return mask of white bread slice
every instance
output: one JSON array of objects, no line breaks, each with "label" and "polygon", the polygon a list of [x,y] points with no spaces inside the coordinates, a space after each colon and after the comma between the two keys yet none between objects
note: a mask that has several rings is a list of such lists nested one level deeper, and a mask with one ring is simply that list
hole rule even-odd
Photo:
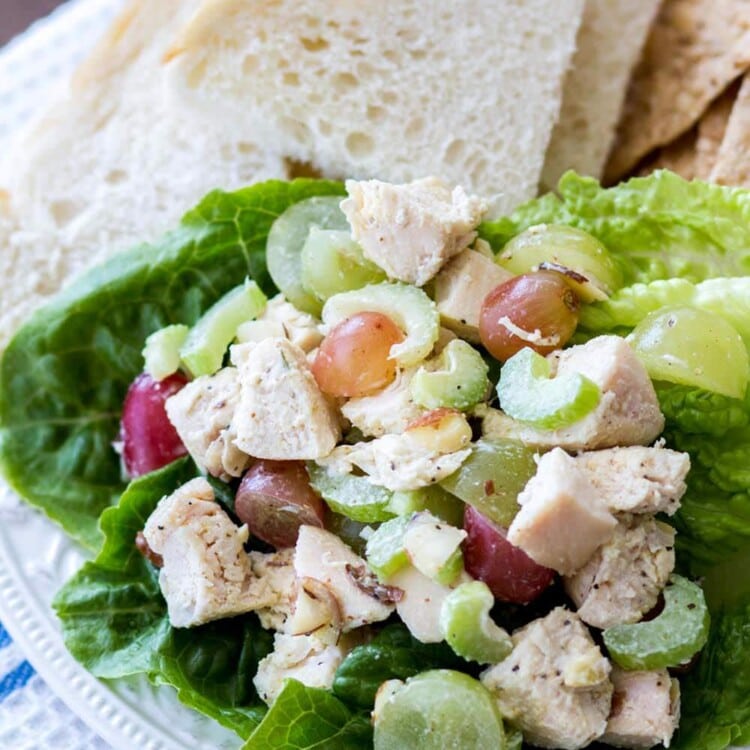
[{"label": "white bread slice", "polygon": [[497,197],[495,210],[506,212],[535,195],[551,128],[559,110],[562,80],[572,54],[583,7],[582,0],[507,0],[498,3],[485,0],[378,0],[205,0],[170,52],[170,84],[176,96],[209,120],[229,120],[299,161],[308,162],[329,177],[377,178],[398,183],[434,174],[474,192]]},{"label": "white bread slice", "polygon": [[0,174],[0,185],[8,191],[10,204],[5,239],[0,236],[0,272],[6,280],[0,300],[0,349],[20,320],[75,274],[132,243],[151,240],[176,224],[183,213],[214,187],[230,189],[264,178],[288,176],[283,159],[242,134],[207,123],[197,127],[187,114],[176,109],[163,90],[162,59],[177,30],[196,8],[196,0],[133,0],[76,75],[64,97],[15,144]]},{"label": "white bread slice", "polygon": [[561,175],[569,168],[583,174],[600,177],[615,134],[615,130],[631,73],[640,55],[650,26],[657,12],[661,0],[586,0],[582,24],[577,39],[577,49],[565,80],[560,117],[554,129],[546,156],[541,182],[544,189],[554,189]]}]

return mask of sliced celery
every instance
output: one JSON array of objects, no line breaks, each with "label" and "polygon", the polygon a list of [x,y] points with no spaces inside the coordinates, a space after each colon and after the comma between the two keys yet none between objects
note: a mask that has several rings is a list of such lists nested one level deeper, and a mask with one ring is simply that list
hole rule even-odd
[{"label": "sliced celery", "polygon": [[439,356],[436,369],[420,368],[410,382],[410,388],[413,399],[419,404],[430,409],[445,407],[465,410],[484,400],[487,395],[490,385],[487,375],[490,369],[479,352],[468,343],[460,339],[454,339],[448,343]]},{"label": "sliced celery", "polygon": [[181,363],[180,350],[189,332],[189,327],[181,324],[173,324],[165,327],[148,336],[142,353],[145,361],[144,371],[151,375],[155,380],[160,381],[173,374],[179,369]]},{"label": "sliced celery", "polygon": [[308,469],[311,485],[323,498],[333,511],[356,521],[367,523],[374,523],[391,519],[394,514],[388,509],[392,493],[385,488],[372,484],[364,477],[351,474],[336,474],[309,462]]},{"label": "sliced celery", "polygon": [[501,408],[510,416],[520,421],[541,429],[555,429],[567,426],[581,419],[596,408],[601,396],[600,388],[581,373],[572,373],[550,379],[551,367],[549,361],[529,348],[524,348],[512,357],[503,365],[497,390]]},{"label": "sliced celery", "polygon": [[419,363],[430,354],[439,334],[440,320],[435,303],[420,288],[400,283],[382,283],[335,295],[326,302],[322,314],[323,322],[332,327],[355,314],[364,311],[377,312],[387,315],[406,333],[406,339],[391,348],[390,356],[397,361],[400,366],[405,367]]},{"label": "sliced celery", "polygon": [[446,641],[457,654],[465,659],[485,664],[495,664],[505,659],[512,650],[513,645],[508,633],[493,622],[490,616],[490,611],[494,605],[494,598],[488,586],[479,580],[462,584],[452,591],[443,602],[440,617],[440,627]]},{"label": "sliced celery", "polygon": [[230,343],[234,340],[238,328],[242,323],[255,318],[264,311],[267,299],[255,282],[246,279],[244,284],[235,288],[226,294],[207,311],[190,330],[180,349],[180,356],[183,364],[194,377],[213,374],[221,368],[224,356]]},{"label": "sliced celery", "polygon": [[675,574],[664,591],[664,609],[654,620],[631,624],[621,624],[606,629],[603,634],[604,642],[613,661],[626,670],[650,670],[677,666],[688,662],[705,644],[709,634],[710,617],[702,589],[695,583]]}]

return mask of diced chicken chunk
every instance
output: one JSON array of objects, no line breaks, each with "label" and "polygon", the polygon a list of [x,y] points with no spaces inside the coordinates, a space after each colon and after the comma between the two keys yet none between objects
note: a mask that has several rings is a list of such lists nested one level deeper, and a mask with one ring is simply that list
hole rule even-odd
[{"label": "diced chicken chunk", "polygon": [[282,690],[285,678],[293,678],[309,687],[328,689],[332,687],[336,671],[348,652],[358,641],[342,637],[337,644],[328,644],[319,640],[314,636],[277,633],[274,638],[274,651],[259,662],[257,673],[253,681],[260,698],[270,706]]},{"label": "diced chicken chunk", "polygon": [[447,260],[469,246],[476,236],[475,230],[488,206],[479,198],[467,195],[460,186],[451,190],[445,182],[435,177],[429,177],[406,184],[390,184],[376,180],[362,181],[347,180],[346,187],[349,197],[341,202],[341,208],[351,225],[353,238],[362,246],[365,256],[384,270],[391,278],[421,286],[430,280]]},{"label": "diced chicken chunk", "polygon": [[285,339],[273,338],[254,344],[236,345],[233,351],[234,361],[239,365],[240,399],[233,422],[236,432],[235,445],[241,450],[254,457],[279,460],[314,459],[328,455],[339,440],[341,433],[337,412],[319,389],[302,350]]},{"label": "diced chicken chunk", "polygon": [[413,367],[399,370],[394,381],[383,390],[373,395],[349,399],[341,408],[343,415],[366,436],[379,437],[389,433],[396,434],[403,433],[411,422],[427,411],[413,401],[410,390],[411,380],[419,368]]},{"label": "diced chicken chunk", "polygon": [[504,661],[487,669],[480,677],[481,681],[496,697],[501,714],[522,731],[527,742],[540,747],[574,750],[584,747],[604,732],[609,714],[613,688],[609,676],[611,667],[576,614],[559,607],[545,617],[533,621],[512,634],[514,649]]},{"label": "diced chicken chunk", "polygon": [[495,410],[487,410],[484,415],[483,432],[488,437],[519,439],[526,444],[543,448],[557,446],[570,450],[591,450],[616,446],[647,445],[653,442],[663,430],[664,421],[653,386],[644,367],[624,339],[614,336],[600,336],[584,344],[548,355],[558,375],[579,371],[600,387],[602,396],[596,409],[568,427],[547,431],[523,425]]},{"label": "diced chicken chunk", "polygon": [[372,441],[337,447],[328,458],[317,462],[337,473],[351,473],[354,465],[366,473],[368,481],[393,491],[412,490],[434,484],[455,472],[471,453],[470,448],[444,453],[428,447],[406,432],[399,435],[385,435]]},{"label": "diced chicken chunk", "polygon": [[258,317],[257,322],[261,324],[270,324],[280,327],[283,332],[281,335],[285,337],[293,344],[308,353],[320,344],[323,338],[319,322],[310,314],[300,311],[280,293],[269,301],[263,313]]},{"label": "diced chicken chunk", "polygon": [[247,526],[237,527],[215,500],[212,488],[204,479],[193,479],[160,502],[145,524],[144,535],[150,548],[162,557],[163,563],[159,576],[160,587],[167,603],[170,622],[175,627],[188,627],[274,605],[278,594],[262,580],[253,575],[250,560],[243,546],[248,538]]},{"label": "diced chicken chunk", "polygon": [[269,604],[256,611],[262,626],[267,629],[285,631],[287,624],[292,615],[297,590],[296,575],[293,565],[294,548],[286,548],[273,553],[264,553],[253,551],[248,554],[253,575],[262,582],[265,591],[264,598]]},{"label": "diced chicken chunk", "polygon": [[248,465],[249,456],[234,445],[233,441],[236,434],[233,424],[233,418],[240,396],[237,368],[227,367],[212,375],[201,376],[190,382],[174,395],[167,399],[165,406],[168,417],[197,465],[212,475],[226,481],[233,477],[239,477]]},{"label": "diced chicken chunk", "polygon": [[372,576],[364,560],[357,555],[342,541],[335,534],[316,527],[304,525],[300,529],[294,556],[294,568],[298,578],[310,578],[323,583],[338,600],[343,633],[363,625],[388,619],[394,608],[392,602],[383,600],[377,587],[368,588],[367,582]]},{"label": "diced chicken chunk", "polygon": [[481,306],[486,295],[496,287],[514,276],[491,259],[476,250],[466,249],[449,261],[441,270],[435,278],[435,293],[434,297],[443,325],[457,333],[460,337],[475,343],[479,343],[479,322]]},{"label": "diced chicken chunk", "polygon": [[666,669],[651,671],[627,671],[614,667],[611,676],[614,687],[611,712],[605,734],[600,738],[603,743],[623,748],[649,748],[661,743],[668,748],[679,722],[680,714],[680,690],[678,680],[670,677]]},{"label": "diced chicken chunk", "polygon": [[690,468],[690,454],[657,447],[632,446],[582,453],[574,459],[584,471],[606,506],[614,512],[645,513],[663,512],[671,516],[680,508],[680,500],[686,489],[686,477]]},{"label": "diced chicken chunk", "polygon": [[572,574],[589,560],[598,547],[608,540],[617,524],[616,520],[599,499],[593,487],[571,457],[558,448],[542,456],[535,474],[518,497],[521,508],[511,524],[507,538],[539,564],[567,575]]},{"label": "diced chicken chunk", "polygon": [[581,569],[565,579],[566,590],[578,609],[579,616],[588,624],[603,629],[619,623],[632,623],[638,621],[657,604],[659,595],[665,586],[675,564],[674,542],[675,532],[671,526],[657,521],[652,517],[626,516],[618,524],[609,540],[601,546]]},{"label": "diced chicken chunk", "polygon": [[440,624],[440,614],[443,602],[454,588],[460,584],[472,580],[468,574],[462,573],[452,587],[441,584],[425,575],[411,565],[407,565],[388,579],[388,584],[402,591],[403,595],[396,604],[397,613],[414,638],[424,643],[436,643],[443,640]]}]

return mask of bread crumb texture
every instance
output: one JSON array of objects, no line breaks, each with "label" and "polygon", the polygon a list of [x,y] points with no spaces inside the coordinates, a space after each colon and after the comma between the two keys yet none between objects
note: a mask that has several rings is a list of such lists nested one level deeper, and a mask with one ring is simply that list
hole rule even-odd
[{"label": "bread crumb texture", "polygon": [[286,178],[300,166],[327,177],[377,178],[402,183],[431,174],[492,198],[494,211],[505,212],[534,196],[551,130],[559,111],[563,78],[573,52],[584,0],[507,0],[500,6],[482,1],[342,0],[334,4],[317,0],[159,0],[131,0],[124,14],[81,69],[63,100],[51,104],[46,115],[21,138],[0,170],[0,184],[11,196],[1,264],[15,284],[0,302],[0,348],[18,322],[71,276],[135,242],[154,240],[212,188],[230,189],[269,178]]}]

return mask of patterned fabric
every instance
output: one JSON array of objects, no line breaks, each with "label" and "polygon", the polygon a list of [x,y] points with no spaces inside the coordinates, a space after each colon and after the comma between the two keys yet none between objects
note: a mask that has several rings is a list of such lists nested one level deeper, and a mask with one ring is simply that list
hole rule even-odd
[{"label": "patterned fabric", "polygon": [[16,750],[40,750],[44,748],[57,748],[61,750],[109,750],[110,746],[95,734],[65,706],[36,673],[12,640],[4,627],[0,623],[0,747]]}]

